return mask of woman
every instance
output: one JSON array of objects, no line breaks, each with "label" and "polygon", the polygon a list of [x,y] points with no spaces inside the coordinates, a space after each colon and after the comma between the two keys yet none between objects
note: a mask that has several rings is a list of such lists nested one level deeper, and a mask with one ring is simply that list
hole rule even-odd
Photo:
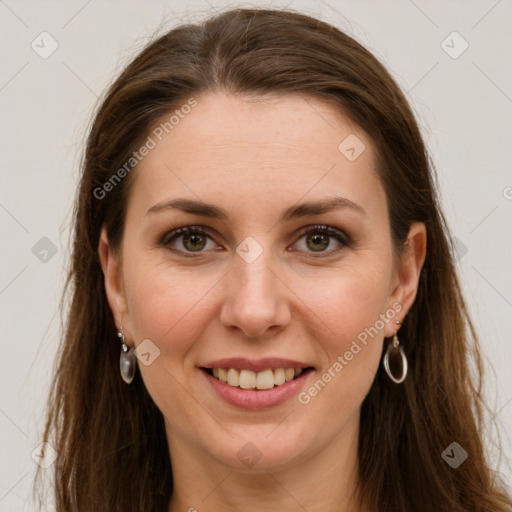
[{"label": "woman", "polygon": [[[342,511],[509,511],[512,503],[486,462],[481,434],[480,357],[475,333],[465,306],[450,253],[448,229],[437,201],[432,167],[416,122],[402,92],[381,64],[356,41],[328,24],[291,11],[238,9],[217,15],[202,24],[177,27],[148,45],[114,82],[98,110],[89,135],[75,213],[73,260],[68,280],[72,301],[43,436],[60,454],[54,464],[57,511],[303,510]],[[471,375],[467,355],[473,356],[478,373]]]}]

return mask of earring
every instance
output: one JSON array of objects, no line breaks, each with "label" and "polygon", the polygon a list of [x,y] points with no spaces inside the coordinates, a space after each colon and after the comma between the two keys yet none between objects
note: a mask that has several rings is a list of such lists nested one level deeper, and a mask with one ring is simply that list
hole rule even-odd
[{"label": "earring", "polygon": [[125,383],[129,384],[133,381],[136,369],[136,363],[135,348],[129,348],[125,343],[125,338],[123,332],[122,325],[117,335],[121,340],[120,368],[121,376]]},{"label": "earring", "polygon": [[[389,344],[386,352],[383,359],[383,365],[386,372],[390,379],[394,382],[398,384],[402,383],[405,379],[407,374],[408,368],[408,364],[407,359],[398,339],[397,334],[397,330],[395,332],[392,343]],[[400,377],[396,378],[392,373],[389,364],[389,357],[392,350],[398,350],[399,350],[402,361],[402,373]],[[401,325],[400,321],[396,321],[397,324]]]}]

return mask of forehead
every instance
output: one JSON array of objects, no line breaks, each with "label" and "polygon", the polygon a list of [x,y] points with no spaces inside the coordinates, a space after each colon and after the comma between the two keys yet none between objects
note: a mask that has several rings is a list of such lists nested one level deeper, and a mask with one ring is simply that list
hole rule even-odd
[{"label": "forehead", "polygon": [[197,105],[173,119],[173,124],[164,124],[172,114],[155,123],[148,133],[155,145],[136,167],[131,203],[140,212],[163,200],[178,197],[198,198],[211,203],[222,203],[229,209],[277,207],[280,211],[283,206],[303,199],[314,200],[343,192],[353,202],[366,203],[384,198],[374,167],[374,153],[370,139],[359,127],[329,104],[316,99],[299,95],[273,96],[251,99],[216,93],[196,97]]}]

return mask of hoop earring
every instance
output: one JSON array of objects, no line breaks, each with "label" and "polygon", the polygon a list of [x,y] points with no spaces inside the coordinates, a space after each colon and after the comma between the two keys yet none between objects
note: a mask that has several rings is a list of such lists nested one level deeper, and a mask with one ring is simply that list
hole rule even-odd
[{"label": "hoop earring", "polygon": [[[390,379],[394,382],[398,384],[402,383],[405,379],[407,375],[408,369],[408,364],[407,359],[398,339],[396,331],[395,332],[392,343],[389,344],[386,352],[383,359],[383,365],[386,372]],[[389,361],[390,351],[398,349],[402,360],[402,375],[397,379],[392,373],[389,365]]]},{"label": "hoop earring", "polygon": [[134,347],[130,348],[125,344],[125,338],[123,332],[122,325],[117,335],[121,340],[120,368],[121,376],[125,383],[130,384],[133,380],[135,375],[136,367],[136,360],[135,351]]}]

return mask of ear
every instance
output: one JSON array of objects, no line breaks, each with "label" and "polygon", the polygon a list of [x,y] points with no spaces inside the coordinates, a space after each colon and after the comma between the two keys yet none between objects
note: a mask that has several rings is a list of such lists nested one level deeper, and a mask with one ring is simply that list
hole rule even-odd
[{"label": "ear", "polygon": [[122,274],[122,265],[120,256],[109,244],[105,226],[101,231],[98,249],[99,256],[104,276],[104,280],[105,290],[108,302],[118,329],[122,324],[126,340],[130,337],[126,328],[127,326],[127,305]]},{"label": "ear", "polygon": [[[426,257],[426,250],[427,236],[425,224],[421,222],[412,222],[410,228],[409,233],[402,253],[399,258],[393,279],[392,292],[389,298],[389,307],[396,303],[402,304],[402,308],[396,318],[402,322],[415,300],[418,288],[421,271]],[[394,335],[397,325],[393,323],[386,324],[385,336],[390,337]]]}]

